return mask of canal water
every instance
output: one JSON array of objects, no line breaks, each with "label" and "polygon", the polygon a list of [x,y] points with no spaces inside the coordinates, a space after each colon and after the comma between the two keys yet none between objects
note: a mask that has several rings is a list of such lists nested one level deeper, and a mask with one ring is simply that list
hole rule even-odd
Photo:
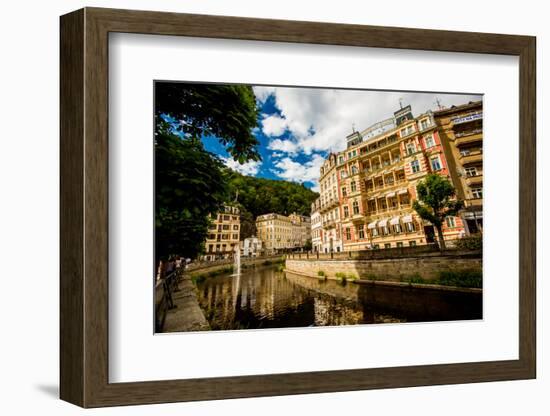
[{"label": "canal water", "polygon": [[477,293],[461,293],[404,287],[397,287],[362,285],[351,283],[343,284],[333,281],[324,281],[277,270],[276,265],[246,269],[238,276],[222,275],[208,278],[197,284],[199,301],[212,330],[275,328],[348,325],[381,323],[419,322],[482,319],[482,295]]}]

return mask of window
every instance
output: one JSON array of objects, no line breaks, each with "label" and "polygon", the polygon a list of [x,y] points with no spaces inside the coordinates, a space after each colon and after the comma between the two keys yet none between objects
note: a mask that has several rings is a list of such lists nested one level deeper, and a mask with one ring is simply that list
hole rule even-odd
[{"label": "window", "polygon": [[435,141],[433,137],[433,135],[431,135],[425,138],[425,140],[426,148],[430,148],[434,146],[435,146]]},{"label": "window", "polygon": [[355,215],[359,214],[359,206],[358,201],[354,201],[352,205],[353,213]]},{"label": "window", "polygon": [[433,171],[438,171],[442,169],[440,159],[438,155],[430,160],[431,166]]},{"label": "window", "polygon": [[468,156],[470,154],[470,150],[468,149],[464,149],[460,151],[461,156]]},{"label": "window", "polygon": [[379,249],[379,244],[374,244],[372,248],[375,250]]},{"label": "window", "polygon": [[238,230],[239,229],[239,225],[233,225],[233,230]]},{"label": "window", "polygon": [[411,247],[415,247],[416,245],[416,241],[413,240],[409,242],[409,246]]},{"label": "window", "polygon": [[383,226],[384,227],[381,227],[382,233],[383,235],[387,235],[391,232],[389,232],[389,228],[387,226]]},{"label": "window", "polygon": [[429,127],[430,123],[429,124],[429,119],[423,119],[421,122],[421,129],[423,130]]},{"label": "window", "polygon": [[343,164],[344,162],[344,156],[339,156],[339,164]]},{"label": "window", "polygon": [[364,239],[365,237],[364,228],[363,226],[359,226],[358,229],[358,234],[360,239]]},{"label": "window", "polygon": [[228,215],[224,215],[223,218],[224,221],[228,221],[230,220],[230,216]]},{"label": "window", "polygon": [[233,234],[233,239],[236,240],[240,237],[239,236],[238,234]]},{"label": "window", "polygon": [[408,155],[412,154],[416,152],[416,147],[414,143],[410,142],[411,143],[407,143],[406,148],[406,152]]},{"label": "window", "polygon": [[343,179],[347,176],[345,171],[343,170],[341,171],[340,172],[340,177]]},{"label": "window", "polygon": [[473,188],[472,191],[472,196],[477,199],[479,199],[483,197],[483,195],[482,188]]},{"label": "window", "polygon": [[349,216],[349,208],[348,206],[344,206],[343,208],[344,212],[344,218],[348,218]]},{"label": "window", "polygon": [[347,191],[346,187],[342,187],[341,189],[342,193],[342,196],[345,197],[347,196]]},{"label": "window", "polygon": [[384,246],[385,249],[387,249],[391,248],[391,243],[385,243]]},{"label": "window", "polygon": [[402,231],[401,225],[400,224],[396,224],[392,227],[394,228],[394,232],[397,233],[401,233]]},{"label": "window", "polygon": [[401,248],[403,247],[403,242],[397,242],[396,245],[396,247]]},{"label": "window", "polygon": [[418,160],[415,160],[411,162],[411,167],[412,173],[418,173],[420,170],[420,165]]},{"label": "window", "polygon": [[353,175],[358,173],[358,170],[357,165],[356,167],[355,165],[351,167],[351,174]]},{"label": "window", "polygon": [[400,133],[401,137],[405,137],[406,136],[413,133],[414,132],[414,128],[413,125],[409,125],[409,126],[400,130]]},{"label": "window", "polygon": [[470,177],[477,176],[477,171],[476,167],[469,167],[465,168],[466,177]]},{"label": "window", "polygon": [[371,235],[374,237],[378,236],[378,230],[375,228],[374,227],[371,231]]},{"label": "window", "polygon": [[230,226],[228,225],[223,225],[223,230],[229,230]]},{"label": "window", "polygon": [[214,248],[213,244],[210,244],[208,250],[208,252],[213,252],[213,248]]},{"label": "window", "polygon": [[351,240],[351,231],[350,227],[346,227],[345,232],[346,238],[347,240]]},{"label": "window", "polygon": [[351,192],[356,192],[357,188],[356,183],[355,181],[352,181],[350,185],[351,187]]},{"label": "window", "polygon": [[446,224],[448,228],[454,228],[456,227],[455,218],[451,216],[449,216],[445,218]]},{"label": "window", "polygon": [[406,230],[409,232],[414,232],[415,230],[415,226],[413,222],[410,222],[406,223]]}]

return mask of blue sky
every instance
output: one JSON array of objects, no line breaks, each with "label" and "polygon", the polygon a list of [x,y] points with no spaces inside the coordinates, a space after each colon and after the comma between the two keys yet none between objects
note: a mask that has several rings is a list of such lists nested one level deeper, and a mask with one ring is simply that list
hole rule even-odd
[{"label": "blue sky", "polygon": [[227,166],[246,175],[304,183],[308,187],[318,191],[319,169],[329,152],[343,150],[346,145],[346,136],[352,132],[352,128],[361,131],[375,123],[391,117],[400,105],[411,105],[414,116],[437,109],[438,104],[448,107],[482,99],[482,95],[447,94],[443,93],[419,93],[367,90],[346,90],[292,87],[253,86],[260,112],[259,124],[253,131],[259,142],[259,152],[262,157],[261,162],[251,162],[241,165],[231,159],[223,146],[213,137],[204,137],[203,142],[207,150],[218,155]]}]

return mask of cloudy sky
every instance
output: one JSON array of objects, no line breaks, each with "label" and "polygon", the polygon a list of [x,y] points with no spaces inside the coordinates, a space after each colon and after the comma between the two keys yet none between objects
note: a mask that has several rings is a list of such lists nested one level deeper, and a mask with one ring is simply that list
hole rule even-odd
[{"label": "cloudy sky", "polygon": [[261,114],[258,127],[253,131],[260,142],[261,162],[251,162],[241,165],[230,158],[219,143],[215,140],[205,139],[204,143],[207,149],[219,155],[229,167],[246,175],[300,182],[313,189],[318,190],[319,169],[328,152],[343,150],[346,146],[346,136],[352,132],[352,128],[361,131],[377,122],[388,118],[402,106],[411,105],[414,117],[430,109],[437,109],[436,99],[445,107],[462,104],[475,100],[480,100],[482,96],[435,93],[422,93],[348,90],[253,86]]}]

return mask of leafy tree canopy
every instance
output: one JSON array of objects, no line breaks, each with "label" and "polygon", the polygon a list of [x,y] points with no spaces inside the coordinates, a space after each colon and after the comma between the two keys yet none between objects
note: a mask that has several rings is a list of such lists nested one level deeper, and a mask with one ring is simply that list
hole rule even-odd
[{"label": "leafy tree canopy", "polygon": [[442,225],[446,216],[456,216],[463,205],[463,201],[456,199],[456,192],[451,182],[446,178],[437,174],[428,174],[426,178],[417,185],[417,192],[418,200],[413,201],[413,207],[421,218],[430,222],[437,230],[441,249],[445,248],[445,244],[442,231]]},{"label": "leafy tree canopy", "polygon": [[168,115],[179,122],[177,129],[184,137],[198,139],[209,136],[214,136],[224,145],[233,158],[241,163],[251,160],[260,160],[260,156],[256,148],[258,142],[251,130],[256,127],[259,113],[252,88],[247,85],[230,85],[192,84],[176,82],[156,82],[155,87],[155,114],[158,127],[163,115]]},{"label": "leafy tree canopy", "polygon": [[238,201],[243,208],[250,213],[251,213],[255,220],[257,216],[269,213],[275,213],[284,215],[288,215],[295,212],[302,215],[310,216],[311,206],[312,202],[320,195],[300,184],[291,182],[246,176],[240,174],[236,172],[227,170],[227,178],[229,191],[232,196],[238,195]]},{"label": "leafy tree canopy", "polygon": [[228,189],[223,176],[224,165],[215,157],[204,149],[201,142],[197,140],[183,140],[169,131],[170,127],[165,123],[159,125],[155,140],[155,220],[156,254],[157,259],[165,258],[172,254],[179,254],[192,258],[201,252],[209,223],[209,214],[217,212],[228,197]]}]

